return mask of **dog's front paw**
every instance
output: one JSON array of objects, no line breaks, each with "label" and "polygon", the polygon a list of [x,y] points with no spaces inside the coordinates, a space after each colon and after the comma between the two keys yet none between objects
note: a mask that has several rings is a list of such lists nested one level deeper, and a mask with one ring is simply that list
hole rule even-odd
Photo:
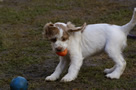
[{"label": "dog's front paw", "polygon": [[61,79],[61,82],[69,82],[75,80],[73,79],[76,79],[71,77],[67,75],[65,76]]},{"label": "dog's front paw", "polygon": [[73,80],[74,79],[66,78],[65,77],[61,79],[61,82],[69,82]]},{"label": "dog's front paw", "polygon": [[53,81],[57,80],[57,78],[51,75],[52,76],[48,76],[44,79],[47,81]]}]

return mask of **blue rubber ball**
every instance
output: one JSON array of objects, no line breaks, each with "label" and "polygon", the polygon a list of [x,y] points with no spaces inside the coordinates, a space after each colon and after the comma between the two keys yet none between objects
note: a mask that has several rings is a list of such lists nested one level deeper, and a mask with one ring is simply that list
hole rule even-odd
[{"label": "blue rubber ball", "polygon": [[28,83],[26,79],[23,77],[19,76],[13,79],[12,80],[10,84],[10,90],[27,90],[28,88]]}]

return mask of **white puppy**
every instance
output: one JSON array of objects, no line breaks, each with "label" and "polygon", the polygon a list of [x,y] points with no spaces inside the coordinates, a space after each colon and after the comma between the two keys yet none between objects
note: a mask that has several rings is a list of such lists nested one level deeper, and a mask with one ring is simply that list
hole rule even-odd
[{"label": "white puppy", "polygon": [[68,82],[74,80],[77,76],[84,59],[90,56],[100,52],[103,51],[105,51],[109,56],[115,63],[115,64],[112,68],[108,69],[105,69],[104,72],[107,73],[106,77],[108,78],[115,79],[119,79],[123,72],[126,66],[126,62],[123,57],[122,55],[122,51],[125,47],[126,46],[127,36],[132,28],[135,26],[136,22],[136,9],[135,7],[132,18],[130,22],[122,26],[106,24],[94,24],[86,25],[86,22],[83,26],[79,27],[76,27],[72,24],[69,21],[67,24],[58,22],[59,23],[51,24],[53,23],[48,23],[44,26],[44,30],[43,35],[50,40],[51,40],[52,44],[51,42],[52,47],[55,52],[60,52],[65,50],[66,49],[68,50],[68,54],[65,56],[60,56],[60,61],[54,72],[54,73],[47,77],[46,78],[47,81],[53,81],[59,78],[60,75],[67,65],[68,67],[69,65],[68,73],[60,80],[63,82]]}]

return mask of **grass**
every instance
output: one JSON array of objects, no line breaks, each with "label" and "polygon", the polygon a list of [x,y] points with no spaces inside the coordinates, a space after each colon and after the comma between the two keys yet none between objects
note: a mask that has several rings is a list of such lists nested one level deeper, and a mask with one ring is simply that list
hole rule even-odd
[{"label": "grass", "polygon": [[[125,89],[127,90],[136,89],[135,84],[136,86],[136,78],[135,80],[136,71],[135,66],[136,68],[136,50],[134,49],[136,44],[135,40],[128,39],[128,47],[124,50],[124,55],[127,62],[127,67],[124,73],[121,78],[122,79],[116,80],[112,80],[105,78],[103,71],[107,67],[109,68],[113,66],[113,62],[106,56],[108,55],[103,54],[93,57],[90,59],[85,60],[83,65],[76,80],[69,83],[60,83],[59,80],[54,82],[46,82],[45,77],[51,74],[54,70],[59,61],[58,58],[51,50],[50,42],[43,40],[41,35],[43,26],[48,22],[59,22],[57,21],[66,22],[71,21],[77,26],[79,26],[86,22],[89,24],[92,23],[106,23],[122,25],[128,22],[131,18],[134,6],[135,6],[136,2],[132,1],[128,1],[122,2],[124,1],[104,0],[46,0],[7,0],[0,3],[0,90],[9,90],[9,85],[12,79],[17,76],[22,76],[26,78],[29,82],[29,90],[87,90],[112,89]],[[132,32],[135,33],[135,31]]]}]

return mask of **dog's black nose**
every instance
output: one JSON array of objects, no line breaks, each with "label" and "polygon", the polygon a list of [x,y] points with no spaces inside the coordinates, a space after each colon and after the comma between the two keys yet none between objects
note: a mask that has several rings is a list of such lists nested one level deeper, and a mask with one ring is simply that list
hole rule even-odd
[{"label": "dog's black nose", "polygon": [[62,47],[57,47],[56,50],[57,52],[61,52],[62,51]]}]

